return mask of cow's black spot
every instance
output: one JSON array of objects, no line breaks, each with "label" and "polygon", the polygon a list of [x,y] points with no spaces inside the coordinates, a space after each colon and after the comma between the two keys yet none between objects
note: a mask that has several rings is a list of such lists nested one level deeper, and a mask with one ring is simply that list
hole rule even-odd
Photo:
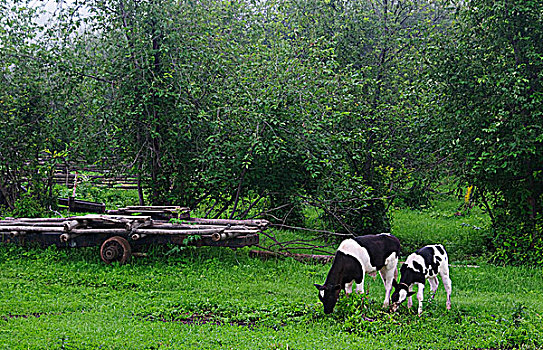
[{"label": "cow's black spot", "polygon": [[436,255],[436,250],[442,251],[444,256],[445,253],[444,249],[440,246],[426,246],[416,251],[416,254],[420,255],[424,259],[424,264],[427,269],[425,274],[427,277],[436,275],[438,273],[440,264],[444,260],[438,255]]},{"label": "cow's black spot", "polygon": [[440,245],[436,245],[436,248],[441,255],[445,255],[445,251],[444,250]]},{"label": "cow's black spot", "polygon": [[[413,284],[414,283],[424,283],[425,281],[424,271],[417,271],[415,270],[415,266],[411,267],[408,267],[407,264],[403,264],[400,269],[401,276],[400,283],[404,283],[409,286]],[[420,268],[420,264],[416,264],[419,265]]]},{"label": "cow's black spot", "polygon": [[415,270],[416,271],[423,273],[425,272],[422,265],[421,266],[418,262],[414,261],[413,262],[413,267]]}]

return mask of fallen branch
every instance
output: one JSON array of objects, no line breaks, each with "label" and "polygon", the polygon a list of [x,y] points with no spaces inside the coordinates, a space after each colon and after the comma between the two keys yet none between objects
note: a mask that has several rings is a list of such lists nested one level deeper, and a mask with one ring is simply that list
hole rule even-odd
[{"label": "fallen branch", "polygon": [[339,233],[331,231],[315,229],[305,228],[301,227],[291,226],[283,224],[271,224],[271,226],[282,229],[301,230],[311,232],[321,233],[332,236],[344,237],[348,237],[353,238],[354,236],[353,234],[345,233]]},{"label": "fallen branch", "polygon": [[251,250],[248,254],[252,257],[258,257],[263,259],[267,259],[277,257],[291,257],[298,261],[316,261],[320,263],[325,264],[329,262],[333,259],[332,255],[303,254],[299,253],[277,252],[258,250]]}]

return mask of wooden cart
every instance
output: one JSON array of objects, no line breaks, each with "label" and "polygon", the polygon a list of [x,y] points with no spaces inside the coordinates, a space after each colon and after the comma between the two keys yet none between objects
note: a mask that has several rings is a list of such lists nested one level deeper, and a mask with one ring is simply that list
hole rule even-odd
[{"label": "wooden cart", "polygon": [[95,214],[62,218],[7,218],[0,221],[0,242],[5,243],[11,242],[20,245],[36,243],[43,247],[54,245],[60,247],[77,247],[100,246],[100,258],[108,264],[116,261],[122,264],[130,259],[133,248],[146,245],[163,244],[228,247],[235,248],[259,244],[259,234],[268,227],[269,222],[265,220],[234,220],[191,218],[189,208],[148,206],[150,207],[130,207],[107,211],[107,214]]}]

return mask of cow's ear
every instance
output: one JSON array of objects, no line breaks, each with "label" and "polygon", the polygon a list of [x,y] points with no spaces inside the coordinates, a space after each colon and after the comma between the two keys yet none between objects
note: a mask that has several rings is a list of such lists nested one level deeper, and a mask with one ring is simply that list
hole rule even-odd
[{"label": "cow's ear", "polygon": [[406,296],[409,297],[415,294],[416,292],[413,291],[411,292],[408,291]]},{"label": "cow's ear", "polygon": [[323,286],[315,283],[314,286],[319,290],[323,290],[326,288]]}]

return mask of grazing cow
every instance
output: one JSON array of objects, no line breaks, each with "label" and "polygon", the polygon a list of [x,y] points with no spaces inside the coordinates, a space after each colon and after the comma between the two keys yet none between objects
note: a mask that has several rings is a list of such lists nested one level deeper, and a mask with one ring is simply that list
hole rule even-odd
[{"label": "grazing cow", "polygon": [[439,244],[437,245],[429,245],[419,249],[416,252],[409,255],[405,262],[401,267],[400,272],[400,284],[393,280],[394,292],[391,297],[392,305],[392,312],[396,311],[399,305],[408,298],[408,308],[412,306],[413,285],[417,283],[418,289],[417,295],[418,303],[418,314],[422,314],[422,308],[423,294],[426,280],[429,281],[432,294],[431,299],[433,299],[437,290],[439,283],[437,275],[440,274],[447,294],[446,308],[450,310],[451,306],[450,296],[451,294],[451,281],[449,274],[448,256],[443,246]]},{"label": "grazing cow", "polygon": [[400,247],[400,243],[397,238],[389,234],[380,234],[378,235],[372,235],[360,236],[353,239],[348,239],[343,241],[336,252],[332,266],[328,274],[324,285],[315,284],[319,292],[319,298],[323,304],[325,313],[328,314],[332,312],[339,296],[340,290],[344,289],[347,295],[352,293],[352,288],[353,282],[356,282],[356,292],[360,293],[364,293],[364,278],[365,274],[369,274],[375,277],[378,270],[385,286],[385,294],[384,307],[388,307],[393,282],[397,275],[397,264]]}]

